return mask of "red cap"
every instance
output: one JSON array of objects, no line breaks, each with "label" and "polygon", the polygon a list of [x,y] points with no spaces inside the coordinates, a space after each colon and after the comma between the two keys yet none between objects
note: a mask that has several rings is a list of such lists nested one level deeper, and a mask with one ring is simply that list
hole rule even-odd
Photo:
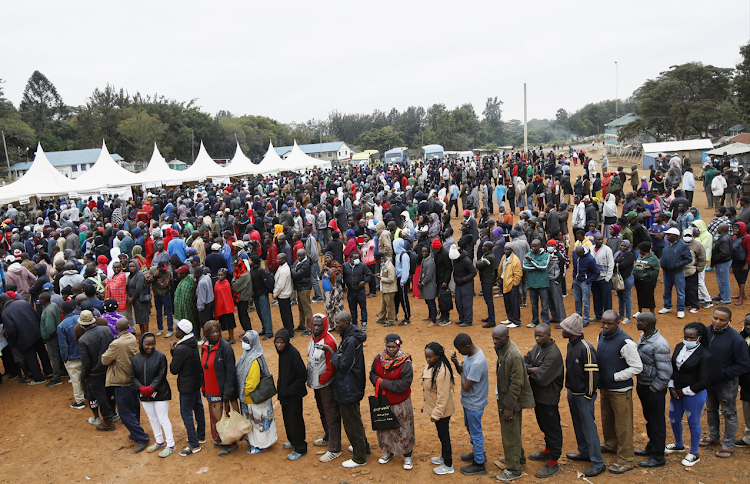
[{"label": "red cap", "polygon": [[465,216],[466,216],[470,215],[471,211],[470,213],[470,209],[469,211],[468,209],[464,211],[463,214]]},{"label": "red cap", "polygon": [[431,245],[433,249],[439,249],[442,247],[442,243],[441,243],[439,238],[435,238],[432,242]]}]

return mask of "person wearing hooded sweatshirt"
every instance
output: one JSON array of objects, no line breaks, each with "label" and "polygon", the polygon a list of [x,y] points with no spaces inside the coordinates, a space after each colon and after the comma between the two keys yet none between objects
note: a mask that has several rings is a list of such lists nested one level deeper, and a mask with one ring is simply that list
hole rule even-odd
[{"label": "person wearing hooded sweatshirt", "polygon": [[337,346],[335,340],[329,332],[329,321],[325,315],[318,313],[313,316],[311,324],[312,333],[308,346],[308,362],[307,383],[309,387],[313,389],[319,414],[324,431],[324,436],[314,441],[314,446],[323,446],[327,445],[328,449],[326,453],[318,459],[322,462],[330,462],[341,455],[341,415],[333,394],[333,383],[336,370],[331,361],[331,352],[324,351],[321,347],[322,344],[328,345],[335,353]]},{"label": "person wearing hooded sweatshirt", "polygon": [[43,308],[40,319],[40,325],[41,335],[47,347],[47,351],[52,365],[53,377],[46,385],[48,387],[54,386],[62,383],[61,377],[62,373],[59,345],[59,339],[57,333],[57,327],[61,321],[61,310],[57,305],[51,302],[50,292],[45,292],[40,295],[38,303]]},{"label": "person wearing hooded sweatshirt", "polygon": [[183,318],[176,323],[175,334],[176,339],[170,341],[170,351],[172,360],[169,366],[170,373],[177,376],[177,387],[180,394],[180,413],[187,432],[187,438],[189,445],[180,452],[180,456],[188,456],[201,451],[200,443],[205,443],[205,416],[200,391],[203,380],[203,372],[201,368],[200,356],[192,322]]},{"label": "person wearing hooded sweatshirt", "polygon": [[387,230],[384,221],[379,221],[376,226],[377,240],[377,247],[376,251],[384,254],[388,259],[392,259],[393,255],[393,248],[392,244],[391,233]]},{"label": "person wearing hooded sweatshirt", "polygon": [[403,326],[409,324],[411,316],[410,304],[408,296],[408,284],[410,273],[411,258],[405,248],[405,239],[399,238],[394,241],[393,246],[396,258],[396,264],[397,290],[394,302],[396,307],[396,317],[398,317],[398,311],[399,307],[403,307],[404,311],[404,318],[398,325]]},{"label": "person wearing hooded sweatshirt", "polygon": [[[5,283],[12,283],[16,284],[16,293],[19,294],[24,301],[31,303],[29,288],[36,282],[37,277],[20,264],[20,258],[17,258],[15,262],[11,263],[5,275]],[[62,282],[65,278],[65,276],[62,277],[60,290],[65,287]],[[75,271],[72,272],[82,279],[82,277]],[[66,263],[66,275],[68,272]]]},{"label": "person wearing hooded sweatshirt", "polygon": [[698,240],[702,245],[704,249],[706,258],[706,267],[698,273],[698,280],[699,300],[702,308],[708,308],[713,305],[705,281],[706,270],[711,263],[712,255],[713,237],[707,229],[706,223],[702,220],[695,220],[692,222],[694,238]]},{"label": "person wearing hooded sweatshirt", "polygon": [[572,256],[573,274],[573,288],[576,312],[583,317],[583,327],[589,326],[590,318],[591,288],[593,282],[598,279],[600,270],[599,266],[593,256],[592,256],[588,247],[582,245],[577,247]]},{"label": "person wearing hooded sweatshirt", "polygon": [[146,450],[151,453],[161,450],[159,457],[166,458],[174,452],[175,446],[171,424],[168,413],[171,396],[171,390],[167,377],[168,364],[166,356],[156,349],[156,336],[150,332],[145,332],[140,339],[140,352],[131,359],[130,375],[133,385],[139,389],[141,402],[149,420],[156,442]]},{"label": "person wearing hooded sweatshirt", "polygon": [[51,282],[50,278],[47,272],[47,268],[46,264],[40,263],[35,265],[34,270],[37,277],[36,281],[33,284],[28,290],[30,301],[36,301],[43,290],[44,285]]},{"label": "person wearing hooded sweatshirt", "polygon": [[289,441],[283,445],[285,449],[294,449],[291,453],[287,455],[288,459],[293,461],[298,459],[307,453],[306,433],[303,412],[303,399],[307,394],[306,384],[308,372],[299,352],[290,342],[290,335],[286,328],[282,328],[275,335],[274,342],[279,358],[279,369],[277,385],[278,391],[278,397],[281,404],[284,423]]}]

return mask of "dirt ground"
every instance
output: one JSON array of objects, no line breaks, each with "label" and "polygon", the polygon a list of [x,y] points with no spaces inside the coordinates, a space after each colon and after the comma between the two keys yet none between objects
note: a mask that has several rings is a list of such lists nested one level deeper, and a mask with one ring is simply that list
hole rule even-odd
[{"label": "dirt ground", "polygon": [[[465,330],[486,353],[491,368],[495,358],[490,331],[480,327],[487,310],[482,297],[474,298],[475,319],[473,328],[460,329],[455,325],[427,329],[425,302],[412,298],[413,323],[405,327],[388,328],[375,324],[373,315],[379,310],[379,297],[368,300],[371,319],[364,351],[368,364],[382,348],[385,335],[394,329],[404,340],[402,349],[412,355],[415,368],[415,379],[412,385],[416,425],[415,467],[409,472],[402,468],[403,458],[399,456],[386,465],[378,464],[377,438],[366,419],[365,426],[374,451],[366,466],[352,471],[340,466],[351,455],[345,449],[341,458],[323,465],[316,457],[326,449],[312,446],[312,441],[323,435],[312,391],[305,399],[304,405],[309,453],[294,463],[286,460],[287,451],[281,448],[286,439],[280,408],[275,399],[278,442],[266,453],[251,456],[246,453],[247,445],[242,443],[239,451],[223,458],[217,456],[215,448],[208,443],[199,454],[187,458],[174,454],[165,460],[148,453],[133,454],[134,445],[122,423],[115,432],[98,432],[86,421],[91,411],[71,409],[72,389],[68,383],[50,388],[7,382],[0,386],[0,407],[3,424],[0,428],[0,482],[108,482],[147,481],[200,483],[219,482],[275,482],[279,484],[302,482],[358,483],[381,482],[398,482],[402,479],[414,479],[418,482],[458,481],[468,483],[489,482],[501,469],[494,463],[503,453],[496,402],[490,400],[483,421],[490,476],[463,476],[458,470],[460,454],[470,450],[457,389],[454,394],[457,409],[452,419],[451,434],[456,472],[452,477],[435,476],[429,458],[440,454],[440,446],[434,425],[420,411],[422,395],[420,376],[425,364],[423,349],[429,341],[437,341],[450,350],[456,334]],[[714,456],[713,451],[701,449],[701,463],[691,468],[680,466],[681,454],[667,456],[667,466],[653,470],[636,469],[621,477],[605,473],[590,481],[604,483],[629,481],[636,482],[750,482],[750,450],[736,449],[733,457],[722,460]],[[682,339],[682,327],[689,321],[709,322],[710,308],[678,321],[675,312],[658,317],[658,327],[673,348]],[[536,423],[533,411],[524,412],[523,440],[526,453],[543,449],[543,436]],[[169,375],[174,397],[170,407],[170,416],[178,448],[186,445],[186,432],[180,417],[175,377]],[[576,443],[567,402],[563,396],[560,407],[564,434],[563,452],[576,452]],[[563,457],[560,461],[562,472],[550,480],[558,482],[573,482],[588,463],[570,462]],[[634,398],[634,436],[636,449],[646,446],[647,438],[639,400]],[[522,327],[511,330],[511,338],[524,354],[534,346],[533,330]],[[533,475],[544,463],[528,461],[521,482],[541,482]],[[278,361],[271,339],[263,342],[267,361],[275,374]],[[702,190],[696,190],[695,202],[705,220],[711,219]],[[733,306],[735,329],[750,308]],[[588,340],[594,342],[601,328],[592,323],[584,332]],[[506,319],[502,299],[494,298],[497,320]],[[299,337],[292,341],[306,359],[307,340]],[[711,295],[718,292],[714,272],[706,278]],[[564,354],[567,342],[553,329],[553,337]],[[622,328],[636,340],[639,333],[632,322]],[[167,354],[170,340],[159,337],[157,348]],[[568,314],[574,312],[574,301],[571,294],[564,300]],[[278,308],[272,308],[274,328],[281,328]],[[530,321],[531,311],[529,306],[522,309],[522,320]],[[143,411],[141,423],[148,434],[153,434]],[[369,411],[366,399],[361,405],[363,416],[367,418]],[[322,302],[313,306],[314,312],[323,312]],[[604,454],[609,465],[616,459],[612,454]],[[258,318],[251,313],[254,327],[259,328]],[[667,428],[667,442],[672,442],[672,431]],[[242,351],[238,343],[234,348],[238,358]],[[685,425],[685,444],[689,443],[689,433]],[[573,169],[574,176],[582,171],[580,165]],[[494,387],[495,377],[491,370],[489,379]],[[708,435],[704,413],[703,434]],[[349,443],[343,434],[344,450]],[[617,309],[617,298],[613,295],[613,305]],[[153,314],[150,327],[156,327]],[[740,432],[744,423],[740,414]],[[368,384],[367,394],[374,390]]]}]

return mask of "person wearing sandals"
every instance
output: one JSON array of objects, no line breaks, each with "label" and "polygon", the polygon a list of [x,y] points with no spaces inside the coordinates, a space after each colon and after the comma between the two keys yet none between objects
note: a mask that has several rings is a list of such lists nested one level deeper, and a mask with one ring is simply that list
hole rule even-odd
[{"label": "person wearing sandals", "polygon": [[255,402],[251,395],[260,383],[261,377],[270,374],[260,342],[259,334],[253,330],[248,330],[242,337],[242,342],[243,353],[238,362],[236,372],[238,392],[240,396],[242,415],[253,423],[252,428],[246,437],[250,449],[246,452],[252,455],[264,452],[277,441],[277,434],[273,406],[271,397],[261,402]]},{"label": "person wearing sandals", "polygon": [[130,369],[130,375],[133,385],[139,389],[141,403],[148,417],[155,439],[155,443],[147,448],[147,452],[151,453],[161,450],[159,456],[163,458],[167,457],[175,451],[175,443],[168,413],[171,396],[171,390],[167,377],[167,358],[163,353],[155,349],[156,345],[156,336],[152,332],[147,332],[142,335],[140,342],[140,352],[132,357]]},{"label": "person wearing sandals", "polygon": [[413,370],[411,356],[401,350],[402,339],[396,334],[388,334],[385,338],[385,348],[374,358],[369,375],[369,379],[375,388],[383,392],[387,398],[394,415],[400,423],[400,427],[396,429],[382,430],[377,430],[378,445],[385,452],[378,462],[383,465],[392,460],[396,453],[404,456],[403,468],[410,471],[413,467],[412,455],[415,439],[413,409],[411,398],[411,385],[413,378]]},{"label": "person wearing sandals", "polygon": [[288,329],[282,328],[275,335],[274,344],[279,357],[279,371],[277,383],[278,399],[281,404],[284,423],[289,441],[282,446],[286,449],[294,449],[287,455],[288,459],[293,461],[298,459],[307,453],[306,432],[303,413],[303,399],[307,394],[306,382],[308,373],[303,361],[299,352],[290,342],[290,335]]},{"label": "person wearing sandals", "polygon": [[424,351],[427,364],[423,370],[422,385],[424,397],[424,404],[423,413],[430,416],[430,420],[435,423],[441,445],[441,456],[431,458],[432,464],[437,465],[432,471],[438,475],[454,474],[450,433],[450,417],[455,413],[455,407],[452,395],[454,383],[454,373],[449,361],[445,355],[445,349],[437,341],[427,344]]},{"label": "person wearing sandals", "polygon": [[201,451],[200,444],[205,443],[205,415],[200,393],[200,388],[203,378],[197,340],[196,336],[193,331],[193,323],[185,318],[176,322],[174,334],[176,338],[170,342],[170,351],[172,358],[169,368],[171,374],[177,375],[177,386],[180,396],[180,414],[187,431],[188,446],[180,452],[180,456],[189,456]]},{"label": "person wearing sandals", "polygon": [[331,361],[331,353],[322,349],[320,344],[326,344],[335,352],[337,347],[335,339],[329,334],[329,319],[322,314],[314,314],[311,324],[312,333],[308,346],[308,373],[307,384],[313,389],[317,406],[324,432],[324,437],[314,441],[314,446],[328,446],[327,452],[318,459],[322,462],[326,463],[335,459],[341,455],[341,417],[339,408],[333,397],[333,388],[331,384],[334,380],[336,370]]},{"label": "person wearing sandals", "polygon": [[208,402],[209,412],[209,420],[214,446],[221,447],[218,456],[227,456],[238,448],[237,441],[228,445],[223,443],[216,429],[216,425],[224,413],[229,413],[230,407],[239,412],[235,360],[234,353],[229,343],[221,337],[221,326],[218,321],[210,320],[203,327],[203,335],[205,340],[201,350],[201,364],[203,371],[203,383],[201,390]]},{"label": "person wearing sandals", "polygon": [[699,451],[699,445],[703,445],[701,439],[701,417],[707,394],[707,388],[710,384],[714,365],[712,356],[709,350],[710,342],[707,327],[700,323],[694,322],[686,325],[683,330],[683,341],[677,344],[672,355],[672,376],[668,384],[670,396],[670,409],[668,414],[674,436],[675,442],[665,446],[664,452],[668,454],[685,452],[685,448],[683,444],[683,426],[682,422],[683,414],[687,415],[691,444],[689,453],[681,462],[683,466],[692,466],[700,462]]},{"label": "person wearing sandals", "polygon": [[[737,331],[730,327],[732,316],[731,309],[721,306],[715,309],[711,317],[712,322],[708,329],[710,344],[709,350],[713,358],[713,369],[711,382],[707,388],[706,407],[706,414],[709,431],[709,437],[702,439],[700,446],[709,446],[721,443],[722,447],[715,455],[721,458],[729,458],[733,453],[738,423],[736,404],[740,376],[750,371],[750,356],[748,355],[747,344]],[[720,440],[720,414],[723,415],[725,424],[723,440]]]}]

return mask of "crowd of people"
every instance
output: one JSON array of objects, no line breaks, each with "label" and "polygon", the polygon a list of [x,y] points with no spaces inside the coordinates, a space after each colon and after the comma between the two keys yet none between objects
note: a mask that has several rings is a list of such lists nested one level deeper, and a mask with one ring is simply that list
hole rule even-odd
[{"label": "crowd of people", "polygon": [[[35,207],[3,207],[0,312],[0,346],[5,379],[54,387],[70,377],[74,409],[91,409],[89,421],[99,431],[113,431],[121,421],[137,448],[166,458],[177,449],[168,410],[172,395],[168,374],[177,375],[180,411],[189,444],[178,454],[192,456],[206,441],[206,407],[211,438],[221,457],[238,450],[238,442],[223,441],[216,426],[232,409],[253,423],[245,438],[251,455],[266,451],[278,440],[272,397],[279,400],[291,461],[308,454],[303,401],[312,388],[324,435],[312,443],[328,449],[318,460],[329,463],[342,455],[341,424],[351,445],[347,468],[365,465],[371,451],[359,408],[369,380],[376,394],[385,396],[398,427],[376,431],[381,465],[402,455],[405,470],[414,467],[415,419],[412,399],[413,361],[399,334],[389,333],[367,372],[363,348],[369,322],[389,327],[412,325],[412,304],[426,305],[425,328],[474,325],[474,303],[487,306],[482,328],[491,329],[496,355],[496,391],[506,468],[499,480],[517,480],[527,459],[546,462],[536,477],[557,475],[563,440],[558,400],[565,385],[578,452],[565,454],[569,460],[590,462],[587,478],[606,470],[602,452],[617,454],[608,471],[619,475],[633,469],[636,455],[644,457],[639,467],[663,467],[666,454],[684,453],[683,466],[699,463],[699,446],[720,445],[716,457],[730,458],[735,446],[750,447],[750,314],[743,320],[741,333],[732,328],[732,305],[745,305],[750,246],[750,176],[731,156],[708,158],[699,172],[713,217],[703,219],[693,200],[696,184],[690,159],[661,154],[643,177],[637,167],[610,169],[606,155],[598,162],[569,148],[568,152],[516,151],[474,159],[427,161],[249,178],[227,185],[163,188],[125,200],[116,196],[44,202]],[[487,474],[482,421],[489,394],[488,358],[464,331],[455,337],[451,354],[435,340],[424,347],[423,413],[436,427],[442,455],[432,458],[436,475],[454,473],[449,421],[455,410],[453,387],[460,382],[460,401],[472,451],[461,456],[464,475]],[[688,322],[674,350],[657,328],[657,315],[677,310],[678,319],[714,306],[710,325]],[[532,408],[545,439],[545,449],[525,455],[521,433],[523,410]],[[521,326],[521,311],[529,302],[536,346],[524,356],[511,339],[511,330]],[[633,389],[641,400],[649,441],[645,449],[633,449]],[[278,356],[278,374],[272,376],[261,341],[272,339]],[[745,422],[744,437],[735,441],[738,425],[736,404],[739,388]],[[602,325],[595,345],[583,338],[583,329],[593,321]],[[551,333],[555,328],[569,341],[565,361]],[[708,272],[714,272],[720,293],[712,297],[705,284]],[[641,335],[637,343],[619,326],[634,321]],[[381,303],[374,319],[368,317],[368,299],[379,297]],[[705,406],[710,436],[701,439],[700,415]],[[156,349],[158,337],[170,338],[170,357]],[[593,416],[597,395],[600,399],[602,441]],[[147,414],[154,440],[140,425],[140,406]],[[295,344],[295,337],[307,338],[307,363]],[[690,449],[682,444],[682,417],[690,428]],[[576,311],[569,315],[563,302],[572,288]],[[498,320],[494,299],[502,296],[505,315]],[[657,312],[656,294],[660,277],[665,289]],[[666,418],[673,429],[673,443],[666,444]],[[573,177],[570,169],[581,163],[584,174]],[[270,307],[278,306],[280,320],[274,324]],[[241,357],[235,360],[235,339],[240,339]],[[255,310],[259,323],[254,330],[250,311]],[[149,326],[155,309],[156,332]],[[738,293],[730,293],[733,274]]]}]

